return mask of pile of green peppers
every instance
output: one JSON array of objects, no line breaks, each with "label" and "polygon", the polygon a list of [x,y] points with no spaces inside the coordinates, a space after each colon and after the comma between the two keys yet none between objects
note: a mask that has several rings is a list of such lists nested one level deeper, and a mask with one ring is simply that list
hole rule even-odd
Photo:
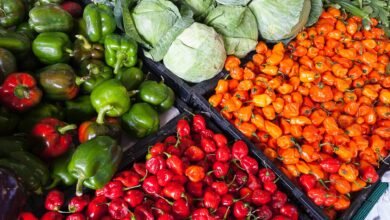
[{"label": "pile of green peppers", "polygon": [[[142,64],[137,57],[138,47],[135,41],[124,35],[118,34],[113,10],[107,5],[91,3],[86,5],[79,14],[62,6],[63,0],[1,0],[0,5],[0,84],[4,85],[8,76],[17,72],[31,75],[35,79],[37,88],[42,91],[42,97],[27,110],[19,112],[9,108],[0,99],[0,167],[12,170],[18,175],[27,189],[31,192],[40,193],[44,190],[60,185],[65,186],[77,185],[77,195],[82,194],[82,186],[97,190],[105,185],[115,173],[122,158],[122,149],[119,144],[122,132],[136,138],[142,138],[157,132],[160,125],[159,114],[171,108],[175,101],[174,92],[163,81],[159,82],[151,80],[144,74]],[[79,127],[72,133],[73,142],[68,151],[56,158],[39,158],[32,146],[28,146],[33,128],[44,118],[54,118]],[[32,102],[26,95],[20,102]],[[24,134],[23,138],[14,134]],[[21,99],[16,95],[13,99]]]}]

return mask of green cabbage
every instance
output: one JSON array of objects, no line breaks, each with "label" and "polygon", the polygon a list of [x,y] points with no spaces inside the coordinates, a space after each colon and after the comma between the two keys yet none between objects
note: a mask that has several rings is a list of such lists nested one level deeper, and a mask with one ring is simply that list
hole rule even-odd
[{"label": "green cabbage", "polygon": [[224,65],[224,62],[226,58],[226,54],[222,37],[211,27],[196,22],[186,29],[177,37],[168,50],[168,51],[164,58],[164,63],[167,68],[179,77],[189,82],[197,83],[209,79],[213,77],[221,71]]},{"label": "green cabbage", "polygon": [[213,7],[214,9],[215,4],[215,0],[181,0],[180,3],[183,4],[188,7],[193,11],[194,15],[195,18],[200,19],[204,18]]},{"label": "green cabbage", "polygon": [[206,24],[214,28],[217,32],[223,36],[226,50],[228,55],[234,55],[240,57],[244,57],[251,51],[255,49],[258,39],[258,31],[256,19],[252,12],[248,7],[240,6],[229,6],[219,5],[213,10],[208,15],[205,20]]},{"label": "green cabbage", "polygon": [[217,2],[218,3],[224,5],[236,5],[236,6],[238,5],[243,6],[248,4],[251,0],[216,0]]},{"label": "green cabbage", "polygon": [[311,0],[254,0],[248,5],[256,17],[260,33],[262,38],[268,41],[272,42],[279,41],[293,37],[297,35],[305,26],[308,20],[311,9]]}]

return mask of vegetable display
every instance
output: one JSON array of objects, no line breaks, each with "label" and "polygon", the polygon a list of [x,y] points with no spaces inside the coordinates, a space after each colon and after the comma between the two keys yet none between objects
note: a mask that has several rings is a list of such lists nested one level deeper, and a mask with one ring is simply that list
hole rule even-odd
[{"label": "vegetable display", "polygon": [[383,29],[376,27],[377,21],[373,18],[371,30],[362,29],[362,19],[355,16],[348,17],[336,8],[329,8],[315,25],[299,33],[296,39],[285,46],[280,42],[271,49],[263,42],[259,42],[256,47],[256,53],[249,62],[243,66],[237,57],[229,56],[224,64],[230,78],[219,80],[214,93],[209,99],[210,104],[215,107],[246,136],[258,145],[268,157],[278,164],[283,172],[301,185],[316,205],[324,207],[330,217],[334,219],[336,211],[346,210],[350,204],[349,193],[359,191],[378,180],[378,175],[375,169],[388,155],[390,134],[388,127],[389,100],[388,81],[390,43]]}]

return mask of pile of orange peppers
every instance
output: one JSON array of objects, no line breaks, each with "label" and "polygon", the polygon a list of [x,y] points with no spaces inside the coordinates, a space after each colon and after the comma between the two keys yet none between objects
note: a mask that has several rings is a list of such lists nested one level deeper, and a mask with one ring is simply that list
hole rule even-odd
[{"label": "pile of orange peppers", "polygon": [[318,205],[324,208],[329,217],[334,218],[338,212],[347,209],[350,205],[350,193],[361,190],[379,179],[376,169],[387,156],[390,149],[390,43],[383,30],[378,27],[376,19],[371,19],[371,30],[364,30],[360,17],[350,17],[334,8],[328,8],[321,16],[317,24],[300,32],[294,41],[285,46],[279,43],[270,48],[263,42],[259,42],[251,61],[244,64],[236,57],[231,56],[226,59],[225,67],[229,74],[226,79],[221,79],[215,89],[215,93],[209,99],[210,104],[219,110],[221,114],[263,150],[264,154],[276,163],[285,174],[303,188],[309,197]]}]

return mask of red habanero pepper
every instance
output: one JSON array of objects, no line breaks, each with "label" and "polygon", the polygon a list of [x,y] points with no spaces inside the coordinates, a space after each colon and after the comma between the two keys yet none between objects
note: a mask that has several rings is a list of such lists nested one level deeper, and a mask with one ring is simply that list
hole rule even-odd
[{"label": "red habanero pepper", "polygon": [[70,147],[72,143],[72,135],[68,132],[77,128],[77,126],[73,124],[67,124],[55,118],[44,118],[35,125],[32,130],[32,136],[34,140],[36,140],[40,148],[37,148],[38,153],[45,158],[50,158],[57,157],[67,152]]},{"label": "red habanero pepper", "polygon": [[334,158],[329,158],[322,160],[320,163],[321,168],[326,172],[331,173],[337,173],[341,165],[341,163],[338,159]]},{"label": "red habanero pepper", "polygon": [[33,76],[27,73],[14,73],[7,76],[0,88],[0,102],[5,106],[10,109],[17,111],[25,111],[37,105],[40,101],[42,97],[42,92],[37,86],[36,81]]},{"label": "red habanero pepper", "polygon": [[366,182],[369,183],[374,183],[378,181],[379,180],[379,176],[376,171],[374,167],[372,166],[368,166],[364,168],[363,168],[361,172],[361,179]]}]

